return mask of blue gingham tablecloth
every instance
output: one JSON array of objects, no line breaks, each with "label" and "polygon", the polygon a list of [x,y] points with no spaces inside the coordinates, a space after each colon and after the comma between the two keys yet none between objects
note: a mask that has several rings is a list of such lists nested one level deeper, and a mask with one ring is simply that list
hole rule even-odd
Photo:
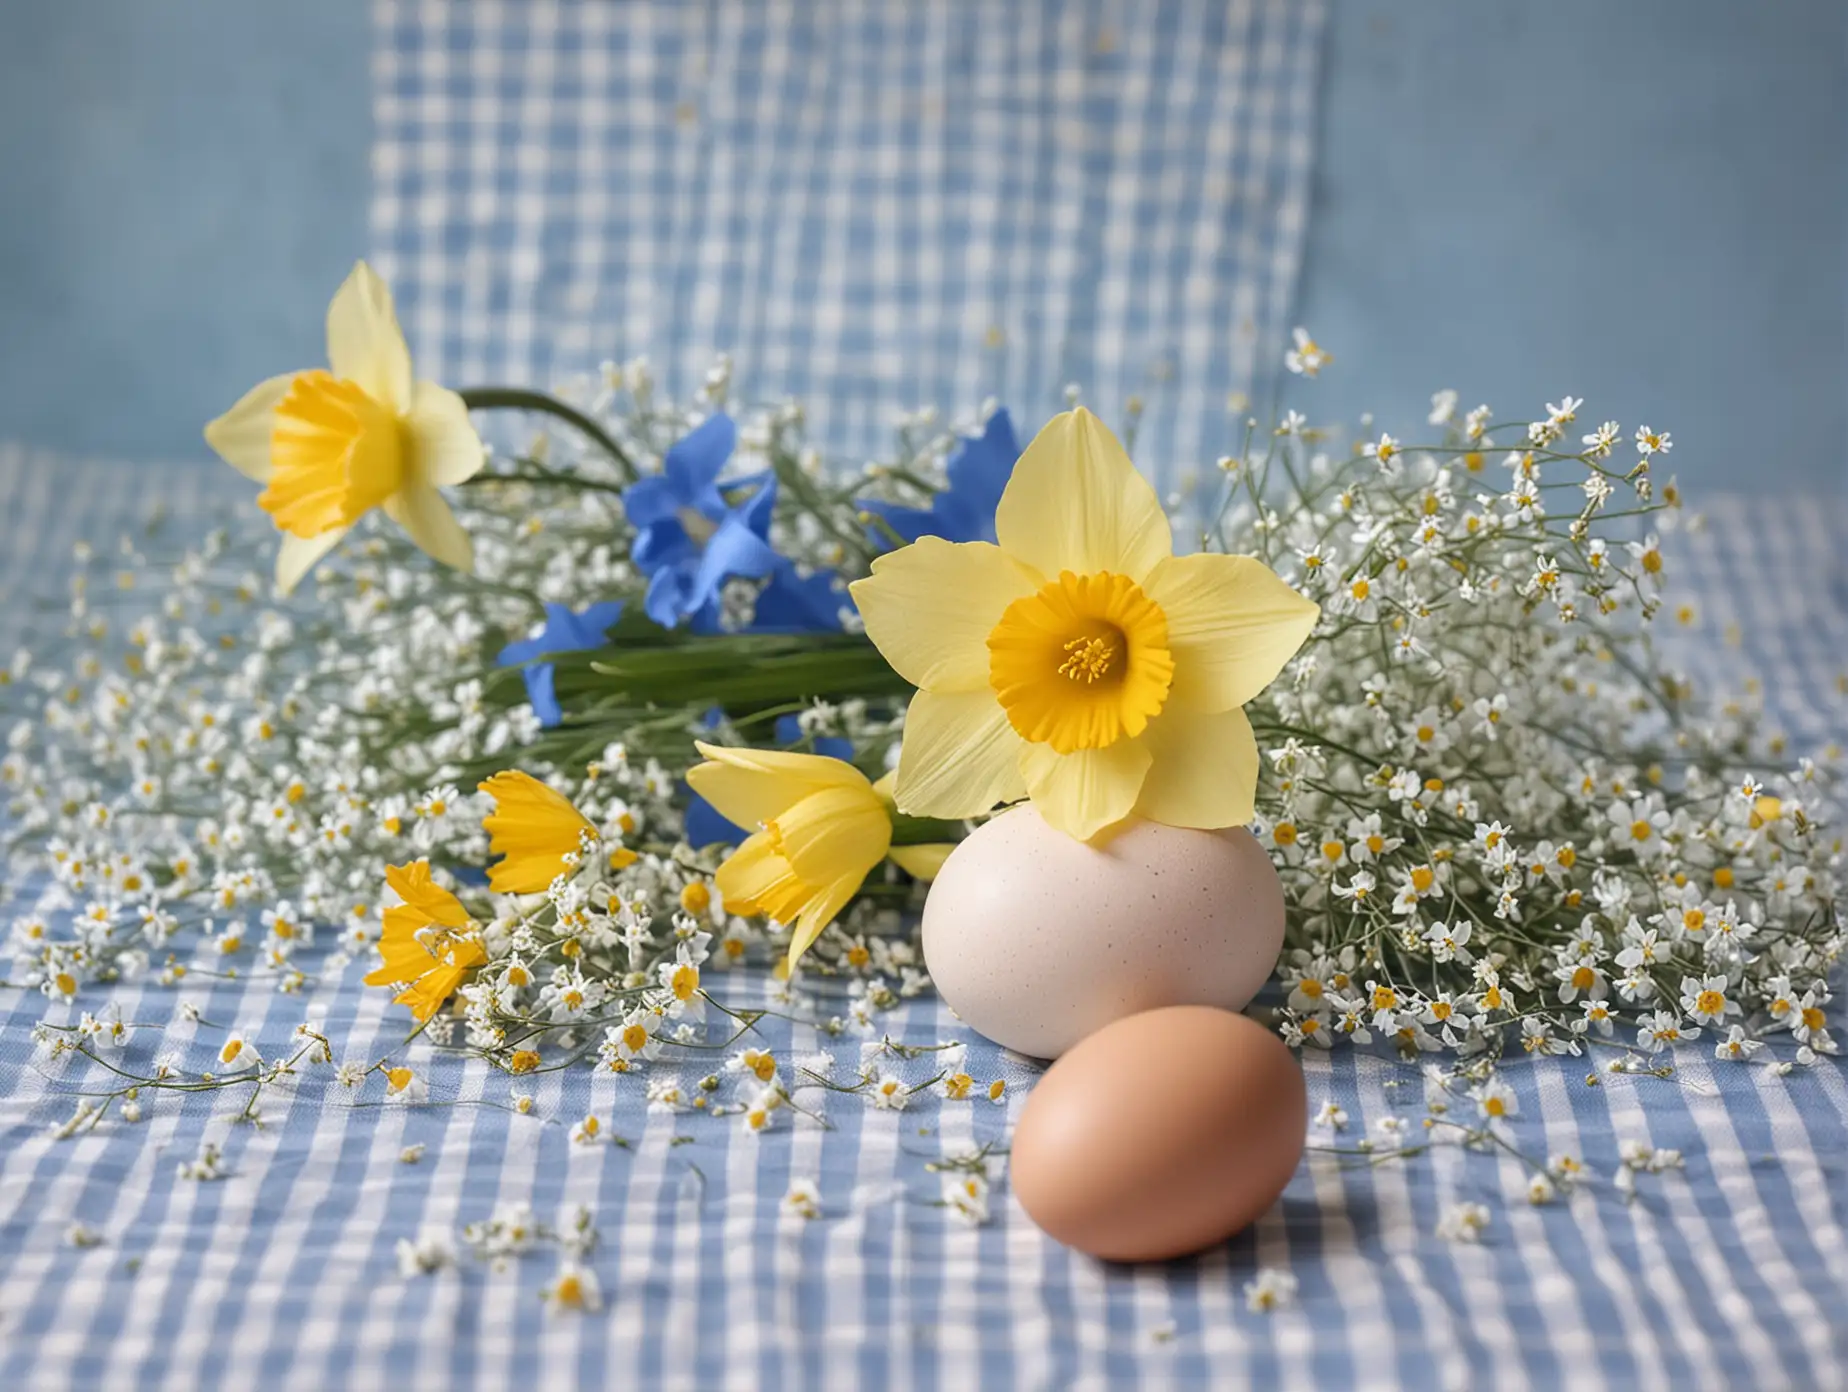
[{"label": "blue gingham tablecloth", "polygon": [[[1676,1080],[1613,1077],[1588,1088],[1583,1059],[1528,1059],[1505,1068],[1521,1104],[1512,1132],[1528,1154],[1576,1154],[1601,1178],[1566,1202],[1530,1207],[1525,1169],[1509,1158],[1442,1148],[1421,1159],[1356,1169],[1312,1151],[1280,1200],[1250,1231],[1203,1257],[1130,1269],[1089,1260],[1043,1238],[999,1182],[987,1224],[965,1225],[941,1206],[936,1161],[1005,1140],[1032,1081],[1031,1070],[975,1039],[968,1071],[1010,1081],[1002,1105],[919,1096],[902,1112],[831,1094],[821,1106],[829,1126],[787,1118],[760,1137],[728,1119],[650,1111],[641,1082],[582,1069],[518,1079],[441,1054],[417,1053],[430,1098],[419,1106],[384,1102],[377,1077],[355,1094],[314,1068],[249,1126],[233,1094],[149,1095],[140,1119],[57,1140],[80,1091],[111,1084],[96,1065],[46,1065],[28,1036],[45,1002],[14,992],[0,998],[0,1388],[429,1388],[592,1385],[715,1388],[1431,1387],[1806,1388],[1848,1386],[1848,1077],[1834,1059],[1784,1075],[1683,1050]],[[1755,674],[1778,721],[1802,742],[1824,742],[1844,727],[1840,682],[1848,619],[1825,583],[1848,509],[1716,498],[1712,531],[1679,540],[1681,588],[1701,613],[1685,647],[1690,667]],[[167,1023],[159,1041],[130,1045],[129,1062],[177,1047],[188,1069],[209,1068],[224,1031],[185,1019],[183,1006],[279,1055],[304,1020],[330,1037],[336,1059],[375,1060],[403,1039],[404,1020],[352,965],[296,996],[261,981],[135,986],[117,996],[126,1019]],[[0,611],[16,617],[68,547],[71,497],[86,499],[99,528],[152,494],[211,493],[222,480],[77,464],[0,449],[0,494],[23,542],[0,562]],[[603,1290],[598,1312],[551,1312],[540,1297],[562,1260],[546,1243],[496,1266],[466,1252],[459,1230],[523,1203],[542,1223],[583,1204],[599,1236],[586,1262]],[[1312,1105],[1338,1103],[1350,1142],[1387,1116],[1422,1116],[1420,1073],[1389,1057],[1311,1051],[1304,1059]],[[766,1019],[760,1042],[788,1061],[824,1049],[849,1071],[869,1038]],[[1682,1150],[1686,1169],[1645,1176],[1630,1204],[1609,1183],[1627,1141]],[[912,1045],[965,1036],[932,997],[885,1016],[881,1029]],[[395,1249],[436,1230],[458,1258],[433,1274],[403,1275]],[[1491,1222],[1476,1246],[1437,1237],[1440,1215],[1462,1200],[1486,1205]],[[1247,1286],[1265,1269],[1296,1277],[1296,1301],[1270,1313],[1247,1308]],[[179,1176],[208,1141],[223,1148],[225,1177],[204,1183]],[[766,1002],[761,973],[717,978],[735,1006]],[[814,1181],[819,1216],[792,1218],[781,1202],[794,1180]],[[606,1128],[598,1145],[574,1143],[569,1128],[594,1111]],[[935,1065],[887,1058],[883,1066],[921,1080]],[[690,1088],[707,1064],[677,1069]],[[73,1223],[99,1240],[74,1246]]]},{"label": "blue gingham tablecloth", "polygon": [[[622,1386],[775,1388],[1236,1386],[1698,1388],[1846,1385],[1848,1080],[1834,1060],[1784,1077],[1686,1052],[1680,1077],[1585,1084],[1582,1059],[1510,1066],[1525,1151],[1575,1153],[1604,1178],[1567,1203],[1532,1208],[1516,1163],[1450,1149],[1410,1163],[1354,1169],[1312,1153],[1279,1203],[1244,1236],[1200,1258],[1134,1269],[1101,1265],[1046,1241],[998,1185],[989,1223],[970,1227],[940,1208],[935,1161],[1005,1140],[1032,1075],[977,1040],[968,1071],[1011,1082],[1003,1105],[922,1097],[897,1113],[830,1096],[825,1116],[751,1138],[734,1122],[650,1112],[638,1081],[578,1071],[519,1080],[440,1056],[426,1060],[430,1101],[398,1106],[312,1070],[252,1128],[220,1093],[150,1098],[142,1118],[62,1141],[52,1133],[100,1072],[35,1062],[29,1034],[43,1001],[0,994],[0,1388]],[[1112,416],[1132,392],[1149,399],[1139,454],[1180,470],[1218,451],[1228,389],[1261,391],[1281,344],[1305,212],[1320,6],[1269,0],[744,3],[378,0],[375,260],[392,278],[421,369],[443,380],[547,381],[649,351],[668,390],[685,395],[720,348],[736,353],[741,395],[804,397],[820,444],[838,456],[876,449],[897,412],[930,402],[961,411],[993,392],[1028,419],[1051,411],[1066,380]],[[1708,499],[1720,527],[1683,543],[1682,575],[1702,614],[1686,648],[1691,667],[1751,672],[1798,743],[1838,737],[1847,620],[1830,587],[1843,509]],[[0,495],[12,526],[0,559],[0,636],[17,636],[79,528],[103,544],[155,495],[181,512],[234,477],[71,462],[0,449]],[[243,1030],[271,1057],[310,1021],[343,1059],[374,1060],[403,1038],[402,1017],[353,965],[293,997],[259,981],[135,987],[120,999],[127,1019],[161,1022],[189,1068],[206,1068],[223,1034],[180,1013]],[[570,1204],[591,1211],[601,1311],[552,1314],[540,1299],[560,1260],[548,1244],[495,1266],[463,1251],[458,1230],[521,1203],[549,1224]],[[1393,1060],[1346,1052],[1306,1058],[1312,1104],[1339,1103],[1352,1140],[1386,1116],[1421,1116],[1419,1073]],[[1687,1169],[1644,1178],[1634,1204],[1618,1200],[1608,1179],[1627,1141],[1684,1151]],[[787,1059],[826,1047],[850,1070],[863,1042],[766,1020],[766,1044]],[[962,1035],[928,997],[885,1020],[909,1044]],[[1492,1221],[1478,1246],[1437,1238],[1438,1217],[1459,1200],[1485,1203]],[[458,1260],[429,1275],[402,1275],[396,1246],[447,1233]],[[1297,1278],[1294,1304],[1248,1310],[1245,1287],[1266,1269]],[[627,1145],[573,1143],[569,1128],[591,1110]],[[224,1147],[223,1179],[181,1179],[206,1142]],[[793,1180],[815,1182],[818,1217],[784,1214]],[[762,980],[739,975],[719,984],[736,1005],[760,999]],[[926,1061],[886,1061],[907,1078],[929,1076]]]}]

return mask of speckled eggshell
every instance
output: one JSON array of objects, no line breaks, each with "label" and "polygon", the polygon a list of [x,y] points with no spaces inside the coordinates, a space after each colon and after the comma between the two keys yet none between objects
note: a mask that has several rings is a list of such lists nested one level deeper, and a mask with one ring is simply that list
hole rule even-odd
[{"label": "speckled eggshell", "polygon": [[1307,1100],[1301,1065],[1277,1036],[1244,1016],[1193,1005],[1137,1014],[1103,1028],[1066,1053],[1033,1088],[1011,1139],[1010,1185],[1028,1215],[1055,1239],[1097,1257],[1119,1261],[1163,1260],[1213,1247],[1253,1223],[1280,1196],[1298,1165],[1306,1138]]},{"label": "speckled eggshell", "polygon": [[1243,828],[1207,832],[1136,821],[1097,845],[1080,842],[1048,826],[1030,806],[1022,806],[983,824],[951,853],[931,887],[923,915],[923,949],[928,969],[943,999],[965,1023],[1003,1046],[1027,1055],[1053,1059],[1104,1025],[1139,1012],[1186,1003],[1241,1010],[1265,983],[1283,946],[1284,906],[1280,880],[1257,840]]}]

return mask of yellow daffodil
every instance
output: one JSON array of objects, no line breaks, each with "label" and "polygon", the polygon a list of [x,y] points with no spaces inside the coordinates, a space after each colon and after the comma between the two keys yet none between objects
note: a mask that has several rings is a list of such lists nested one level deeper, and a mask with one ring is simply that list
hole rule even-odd
[{"label": "yellow daffodil", "polygon": [[366,985],[406,985],[393,1002],[409,1005],[416,1019],[424,1022],[437,1012],[474,969],[486,963],[487,955],[467,912],[455,895],[432,881],[427,859],[399,867],[386,867],[386,881],[404,902],[386,909],[380,947],[383,965],[364,978]]},{"label": "yellow daffodil", "polygon": [[437,489],[466,481],[484,465],[484,448],[460,396],[431,382],[413,380],[410,355],[386,283],[362,260],[335,294],[327,316],[328,369],[311,369],[268,378],[205,428],[206,441],[227,463],[266,488],[257,500],[284,536],[276,571],[277,586],[286,594],[368,510],[380,507],[429,555],[460,570],[472,567],[472,545]]},{"label": "yellow daffodil", "polygon": [[707,761],[688,771],[689,786],[735,825],[757,828],[718,869],[715,879],[729,912],[762,913],[793,931],[787,961],[792,967],[855,894],[867,876],[887,857],[920,880],[932,879],[951,848],[947,843],[893,846],[893,811],[888,778],[876,785],[851,765],[837,759],[802,753],[718,747],[700,743],[696,746]]},{"label": "yellow daffodil", "polygon": [[543,893],[558,875],[577,865],[586,844],[598,840],[598,832],[566,797],[521,771],[504,771],[479,784],[479,790],[495,798],[496,810],[484,819],[492,853],[504,858],[489,868],[490,888],[497,893],[526,894]]},{"label": "yellow daffodil", "polygon": [[1255,559],[1215,554],[1173,556],[1170,525],[1154,493],[1104,424],[1080,408],[1054,418],[1020,457],[996,511],[997,544],[925,538],[880,558],[851,589],[869,636],[898,673],[920,689],[909,707],[896,786],[897,807],[909,814],[956,819],[1029,797],[1049,824],[1085,841],[1131,815],[1177,826],[1219,828],[1251,818],[1259,760],[1254,735],[1241,707],[1272,681],[1310,632],[1320,611]]}]

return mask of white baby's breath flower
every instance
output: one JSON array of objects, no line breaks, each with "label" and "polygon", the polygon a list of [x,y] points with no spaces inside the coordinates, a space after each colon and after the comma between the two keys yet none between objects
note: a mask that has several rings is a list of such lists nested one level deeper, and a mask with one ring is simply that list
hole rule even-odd
[{"label": "white baby's breath flower", "polygon": [[1462,1202],[1449,1206],[1441,1216],[1436,1230],[1437,1236],[1453,1241],[1472,1244],[1478,1243],[1492,1221],[1489,1210],[1479,1203]]},{"label": "white baby's breath flower", "polygon": [[446,1230],[426,1226],[415,1240],[399,1238],[395,1251],[397,1264],[400,1275],[407,1278],[434,1273],[454,1265],[455,1254],[451,1236]]},{"label": "white baby's breath flower", "polygon": [[540,1292],[550,1310],[585,1313],[598,1311],[602,1305],[601,1287],[593,1269],[574,1260],[561,1261],[557,1275]]},{"label": "white baby's breath flower", "polygon": [[1298,1279],[1292,1273],[1272,1268],[1264,1268],[1250,1281],[1245,1284],[1244,1291],[1247,1310],[1258,1312],[1271,1312],[1294,1304],[1298,1288]]},{"label": "white baby's breath flower", "polygon": [[802,1220],[813,1220],[821,1216],[821,1198],[818,1185],[811,1179],[798,1177],[791,1180],[781,1203],[781,1210],[784,1216]]},{"label": "white baby's breath flower", "polygon": [[1315,377],[1333,358],[1309,337],[1305,329],[1299,326],[1292,331],[1293,346],[1285,353],[1285,367],[1293,374]]}]

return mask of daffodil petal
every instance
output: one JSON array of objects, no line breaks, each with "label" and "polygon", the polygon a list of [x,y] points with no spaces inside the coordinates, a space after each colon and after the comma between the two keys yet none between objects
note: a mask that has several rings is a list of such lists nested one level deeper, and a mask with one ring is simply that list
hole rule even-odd
[{"label": "daffodil petal", "polygon": [[385,502],[382,510],[400,525],[419,548],[438,561],[462,571],[473,570],[472,542],[439,492],[428,484],[408,483],[406,487]]},{"label": "daffodil petal", "polygon": [[1046,744],[1028,744],[1020,759],[1020,768],[1036,810],[1048,824],[1074,838],[1087,841],[1131,814],[1153,759],[1144,738],[1119,740],[1109,746],[1060,754]]},{"label": "daffodil petal", "polygon": [[891,847],[888,853],[890,859],[901,868],[916,879],[927,882],[934,880],[948,856],[955,848],[955,843],[927,843]]},{"label": "daffodil petal", "polygon": [[337,527],[314,537],[306,538],[285,534],[278,554],[275,579],[279,592],[285,596],[289,594],[312,567],[339,543],[350,528]]},{"label": "daffodil petal", "polygon": [[496,893],[542,893],[565,868],[565,856],[580,851],[587,833],[595,834],[589,822],[569,799],[552,787],[519,770],[505,770],[479,783],[477,788],[494,799],[495,806],[482,823],[490,838],[490,854],[503,858],[488,868],[490,889]]},{"label": "daffodil petal", "polygon": [[416,938],[399,935],[379,942],[381,965],[363,978],[363,984],[375,986],[399,984],[414,981],[437,965],[437,960]]},{"label": "daffodil petal", "polygon": [[296,374],[283,374],[265,380],[245,393],[230,409],[207,425],[204,434],[208,445],[236,470],[254,482],[267,483],[272,473],[271,453],[275,408],[287,393]]},{"label": "daffodil petal", "polygon": [[1081,408],[1054,417],[1025,450],[1016,465],[995,513],[1000,548],[1049,578],[1069,569],[1080,576],[1108,570],[1138,582],[1173,550],[1171,527],[1152,486],[1138,473],[1115,436],[1090,411]]},{"label": "daffodil petal", "polygon": [[485,448],[460,395],[430,381],[415,382],[411,409],[406,419],[416,477],[429,484],[444,486],[458,485],[477,474],[485,463]]},{"label": "daffodil petal", "polygon": [[856,788],[838,787],[812,792],[776,818],[772,831],[778,851],[807,886],[824,885],[848,874],[861,880],[884,859],[891,843],[892,825],[887,807],[864,783]]},{"label": "daffodil petal", "polygon": [[1018,766],[1023,743],[990,690],[954,693],[917,692],[909,705],[894,793],[898,808],[909,815],[957,818],[981,815],[1000,803],[1018,800],[1027,794]]},{"label": "daffodil petal", "polygon": [[785,858],[775,855],[771,836],[761,831],[749,836],[719,867],[715,875],[715,881],[728,908],[741,903],[755,904],[764,894],[775,898],[780,890],[794,882],[793,869]]},{"label": "daffodil petal", "polygon": [[403,416],[413,405],[413,383],[410,354],[398,322],[390,289],[365,261],[359,261],[339,288],[329,307],[326,329],[329,364],[334,376],[355,382],[377,401]]},{"label": "daffodil petal", "polygon": [[989,678],[988,637],[1010,603],[1039,589],[1044,578],[990,542],[951,543],[930,535],[873,561],[870,575],[849,586],[869,638],[892,667],[913,686],[934,691],[953,692],[987,688]]},{"label": "daffodil petal", "polygon": [[842,760],[797,752],[715,746],[696,741],[695,747],[708,762],[691,768],[686,777],[692,789],[735,825],[751,831],[781,814],[803,797],[824,789],[841,787],[870,789],[864,774]]},{"label": "daffodil petal", "polygon": [[1254,558],[1203,553],[1164,560],[1149,573],[1143,590],[1165,613],[1174,673],[1168,701],[1196,711],[1214,712],[1244,705],[1267,687],[1295,654],[1316,624],[1320,609]]},{"label": "daffodil petal", "polygon": [[437,924],[450,929],[460,929],[469,921],[467,911],[453,892],[436,883],[432,877],[428,860],[421,859],[402,866],[385,866],[386,883],[404,901],[400,907],[412,910],[426,924]]},{"label": "daffodil petal", "polygon": [[1260,756],[1253,731],[1242,709],[1234,708],[1213,714],[1169,709],[1151,723],[1141,740],[1154,757],[1135,808],[1139,815],[1167,825],[1211,829],[1243,825],[1252,819]]},{"label": "daffodil petal", "polygon": [[793,968],[801,957],[846,905],[863,883],[864,875],[842,877],[825,887],[805,905],[792,928],[792,936],[787,958],[788,965]]}]

